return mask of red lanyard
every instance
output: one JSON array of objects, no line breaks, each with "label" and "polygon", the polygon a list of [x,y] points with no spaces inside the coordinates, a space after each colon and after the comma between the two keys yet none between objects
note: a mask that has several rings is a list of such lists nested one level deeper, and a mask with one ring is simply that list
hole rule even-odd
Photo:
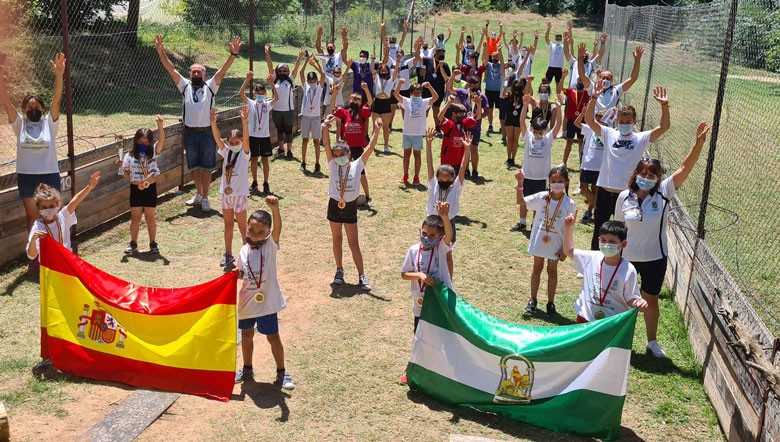
[{"label": "red lanyard", "polygon": [[[55,218],[55,220],[58,230],[59,243],[63,245],[63,234],[62,229],[60,225],[59,220]],[[54,237],[54,236],[52,232],[47,223],[43,222],[45,228],[49,236]]]},{"label": "red lanyard", "polygon": [[247,262],[246,264],[252,279],[255,283],[257,289],[259,289],[262,282],[263,270],[263,262],[264,260],[262,252],[260,252],[260,259],[259,278],[255,278],[254,273],[251,267],[250,262],[250,253],[247,254]]},{"label": "red lanyard", "polygon": [[258,117],[258,125],[257,129],[259,130],[262,129],[262,118],[266,111],[266,106],[265,102],[261,103],[260,104],[257,100],[256,103],[256,113]]},{"label": "red lanyard", "polygon": [[603,265],[604,261],[603,258],[600,267],[599,280],[600,284],[599,291],[599,300],[600,306],[603,306],[609,289],[614,279],[619,268],[622,263],[622,257],[621,259],[617,266],[616,266],[611,278],[610,279],[606,288],[607,289],[602,289],[603,282],[602,278],[603,270]]},{"label": "red lanyard", "polygon": [[[422,257],[421,254],[423,247],[421,243],[418,249],[417,259],[418,263],[417,264],[418,272],[422,272],[422,260],[421,262]],[[429,275],[432,262],[434,258],[434,254],[436,250],[435,247],[431,249],[431,254],[426,272],[424,274]],[[423,293],[425,284],[424,282],[418,281],[419,288],[421,293]]]}]

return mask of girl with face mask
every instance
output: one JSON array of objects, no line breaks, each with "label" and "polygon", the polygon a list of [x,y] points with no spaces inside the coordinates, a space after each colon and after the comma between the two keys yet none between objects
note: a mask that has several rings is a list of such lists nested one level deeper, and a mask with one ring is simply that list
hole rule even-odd
[{"label": "girl with face mask", "polygon": [[385,50],[385,58],[375,71],[372,62],[371,67],[374,78],[374,100],[372,108],[372,120],[379,118],[382,122],[381,130],[382,130],[384,153],[389,155],[390,151],[389,140],[392,111],[391,97],[395,88],[395,82],[397,81],[398,69],[391,71],[390,67],[387,62],[389,50]]},{"label": "girl with face mask", "polygon": [[274,72],[275,93],[278,93],[279,100],[276,104],[271,112],[271,118],[277,130],[277,141],[279,147],[276,154],[277,157],[283,157],[285,153],[284,145],[285,143],[287,148],[286,157],[289,161],[293,159],[292,149],[293,129],[295,123],[294,80],[297,77],[301,63],[304,57],[304,49],[300,48],[296,64],[291,72],[287,64],[281,63],[274,69],[270,54],[271,44],[266,44],[265,49],[266,61],[268,72]]},{"label": "girl with face mask", "polygon": [[138,252],[137,240],[142,216],[145,218],[148,230],[150,253],[160,253],[156,239],[156,227],[155,215],[157,199],[156,177],[161,173],[157,164],[157,157],[165,147],[164,120],[159,114],[156,118],[158,142],[155,142],[154,132],[149,128],[139,129],[135,134],[131,151],[126,154],[121,164],[125,178],[130,182],[130,211],[131,215],[130,226],[131,241],[125,249],[125,254],[132,254]]},{"label": "girl with face mask", "polygon": [[648,304],[648,308],[645,313],[645,322],[647,329],[647,348],[654,357],[665,357],[665,353],[657,341],[657,330],[659,317],[658,300],[666,272],[668,250],[666,234],[670,201],[685,181],[698,160],[710,128],[703,122],[698,125],[695,143],[679,167],[671,176],[663,177],[663,170],[658,160],[644,159],[638,163],[631,177],[628,188],[619,194],[616,205],[615,219],[626,223],[628,230],[628,243],[623,251],[623,255],[636,269],[641,279],[641,294]]},{"label": "girl with face mask", "polygon": [[60,179],[56,149],[56,141],[59,125],[60,107],[63,88],[63,78],[66,65],[66,60],[63,54],[57,54],[51,64],[55,79],[51,106],[47,115],[45,103],[41,97],[33,94],[25,96],[21,103],[21,113],[17,113],[17,109],[11,101],[7,86],[8,82],[3,79],[3,66],[0,66],[0,103],[7,114],[8,122],[12,126],[16,139],[16,171],[18,179],[18,190],[26,213],[27,229],[29,230],[38,217],[34,196],[35,189],[40,184],[44,183],[56,190],[60,190]]},{"label": "girl with face mask", "polygon": [[232,254],[233,232],[235,221],[237,220],[241,239],[246,239],[248,197],[249,193],[248,180],[248,166],[250,158],[250,148],[248,122],[249,107],[245,106],[241,109],[240,116],[242,123],[242,130],[232,130],[226,140],[222,139],[217,123],[216,110],[211,109],[211,127],[213,136],[218,148],[217,155],[223,158],[220,188],[225,229],[224,237],[225,243],[225,252],[219,266],[226,267],[232,264],[235,259]]}]

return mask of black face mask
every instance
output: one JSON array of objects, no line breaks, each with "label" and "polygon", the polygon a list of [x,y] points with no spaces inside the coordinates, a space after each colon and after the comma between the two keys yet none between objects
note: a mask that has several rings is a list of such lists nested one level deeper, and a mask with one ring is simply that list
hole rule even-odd
[{"label": "black face mask", "polygon": [[358,103],[352,102],[349,104],[350,110],[354,111],[358,111],[360,109],[360,105]]},{"label": "black face mask", "polygon": [[447,190],[452,184],[454,182],[450,181],[443,181],[439,180],[438,183],[439,187],[443,190]]},{"label": "black face mask", "polygon": [[286,81],[289,79],[289,75],[287,74],[281,74],[281,73],[276,75],[277,79],[278,80],[282,81]]},{"label": "black face mask", "polygon": [[203,78],[201,77],[195,77],[191,79],[192,86],[199,87],[203,85]]},{"label": "black face mask", "polygon": [[335,51],[335,48],[328,48],[327,51],[329,55],[333,55]]},{"label": "black face mask", "polygon": [[41,120],[43,113],[41,110],[37,109],[31,109],[26,112],[27,119],[32,122],[38,122]]},{"label": "black face mask", "polygon": [[453,120],[454,120],[456,124],[461,124],[464,117],[465,116],[459,115],[461,116],[453,116]]},{"label": "black face mask", "polygon": [[390,77],[390,73],[379,73],[379,77],[383,79],[389,79]]},{"label": "black face mask", "polygon": [[266,240],[265,239],[257,241],[253,241],[247,236],[245,239],[247,244],[249,245],[251,249],[256,249],[254,250],[261,248],[264,244]]},{"label": "black face mask", "polygon": [[444,55],[440,56],[437,58],[439,61],[443,61],[445,57],[443,56]]},{"label": "black face mask", "polygon": [[428,46],[426,45],[424,45],[422,46],[423,50],[428,50]]}]

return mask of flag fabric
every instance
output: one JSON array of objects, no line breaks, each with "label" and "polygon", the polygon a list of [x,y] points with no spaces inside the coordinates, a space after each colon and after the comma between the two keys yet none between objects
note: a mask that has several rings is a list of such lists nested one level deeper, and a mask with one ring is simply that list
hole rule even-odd
[{"label": "flag fabric", "polygon": [[84,261],[48,236],[41,243],[40,285],[41,289],[41,336],[42,356],[50,358],[56,368],[67,374],[100,380],[119,382],[135,386],[200,395],[226,401],[230,398],[233,389],[236,358],[236,300],[237,274],[231,272],[205,284],[184,288],[154,288],[141,286],[113,277]]},{"label": "flag fabric", "polygon": [[410,361],[406,372],[409,386],[446,403],[498,414],[557,432],[614,440],[620,436],[620,423],[625,398],[632,343],[637,312],[633,309],[624,313],[586,324],[552,327],[524,326],[502,321],[471,306],[444,285],[438,283],[426,289],[420,321],[414,339]]}]

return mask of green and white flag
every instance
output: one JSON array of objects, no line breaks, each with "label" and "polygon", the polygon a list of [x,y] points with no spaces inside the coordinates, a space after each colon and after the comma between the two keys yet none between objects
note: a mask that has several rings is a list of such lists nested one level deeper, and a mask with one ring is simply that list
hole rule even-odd
[{"label": "green and white flag", "polygon": [[523,326],[502,321],[473,307],[443,285],[426,288],[420,322],[414,340],[411,358],[406,371],[409,386],[443,402],[498,414],[557,432],[581,435],[613,440],[619,438],[621,417],[625,398],[632,343],[637,313],[636,309],[587,324],[552,327]]}]

